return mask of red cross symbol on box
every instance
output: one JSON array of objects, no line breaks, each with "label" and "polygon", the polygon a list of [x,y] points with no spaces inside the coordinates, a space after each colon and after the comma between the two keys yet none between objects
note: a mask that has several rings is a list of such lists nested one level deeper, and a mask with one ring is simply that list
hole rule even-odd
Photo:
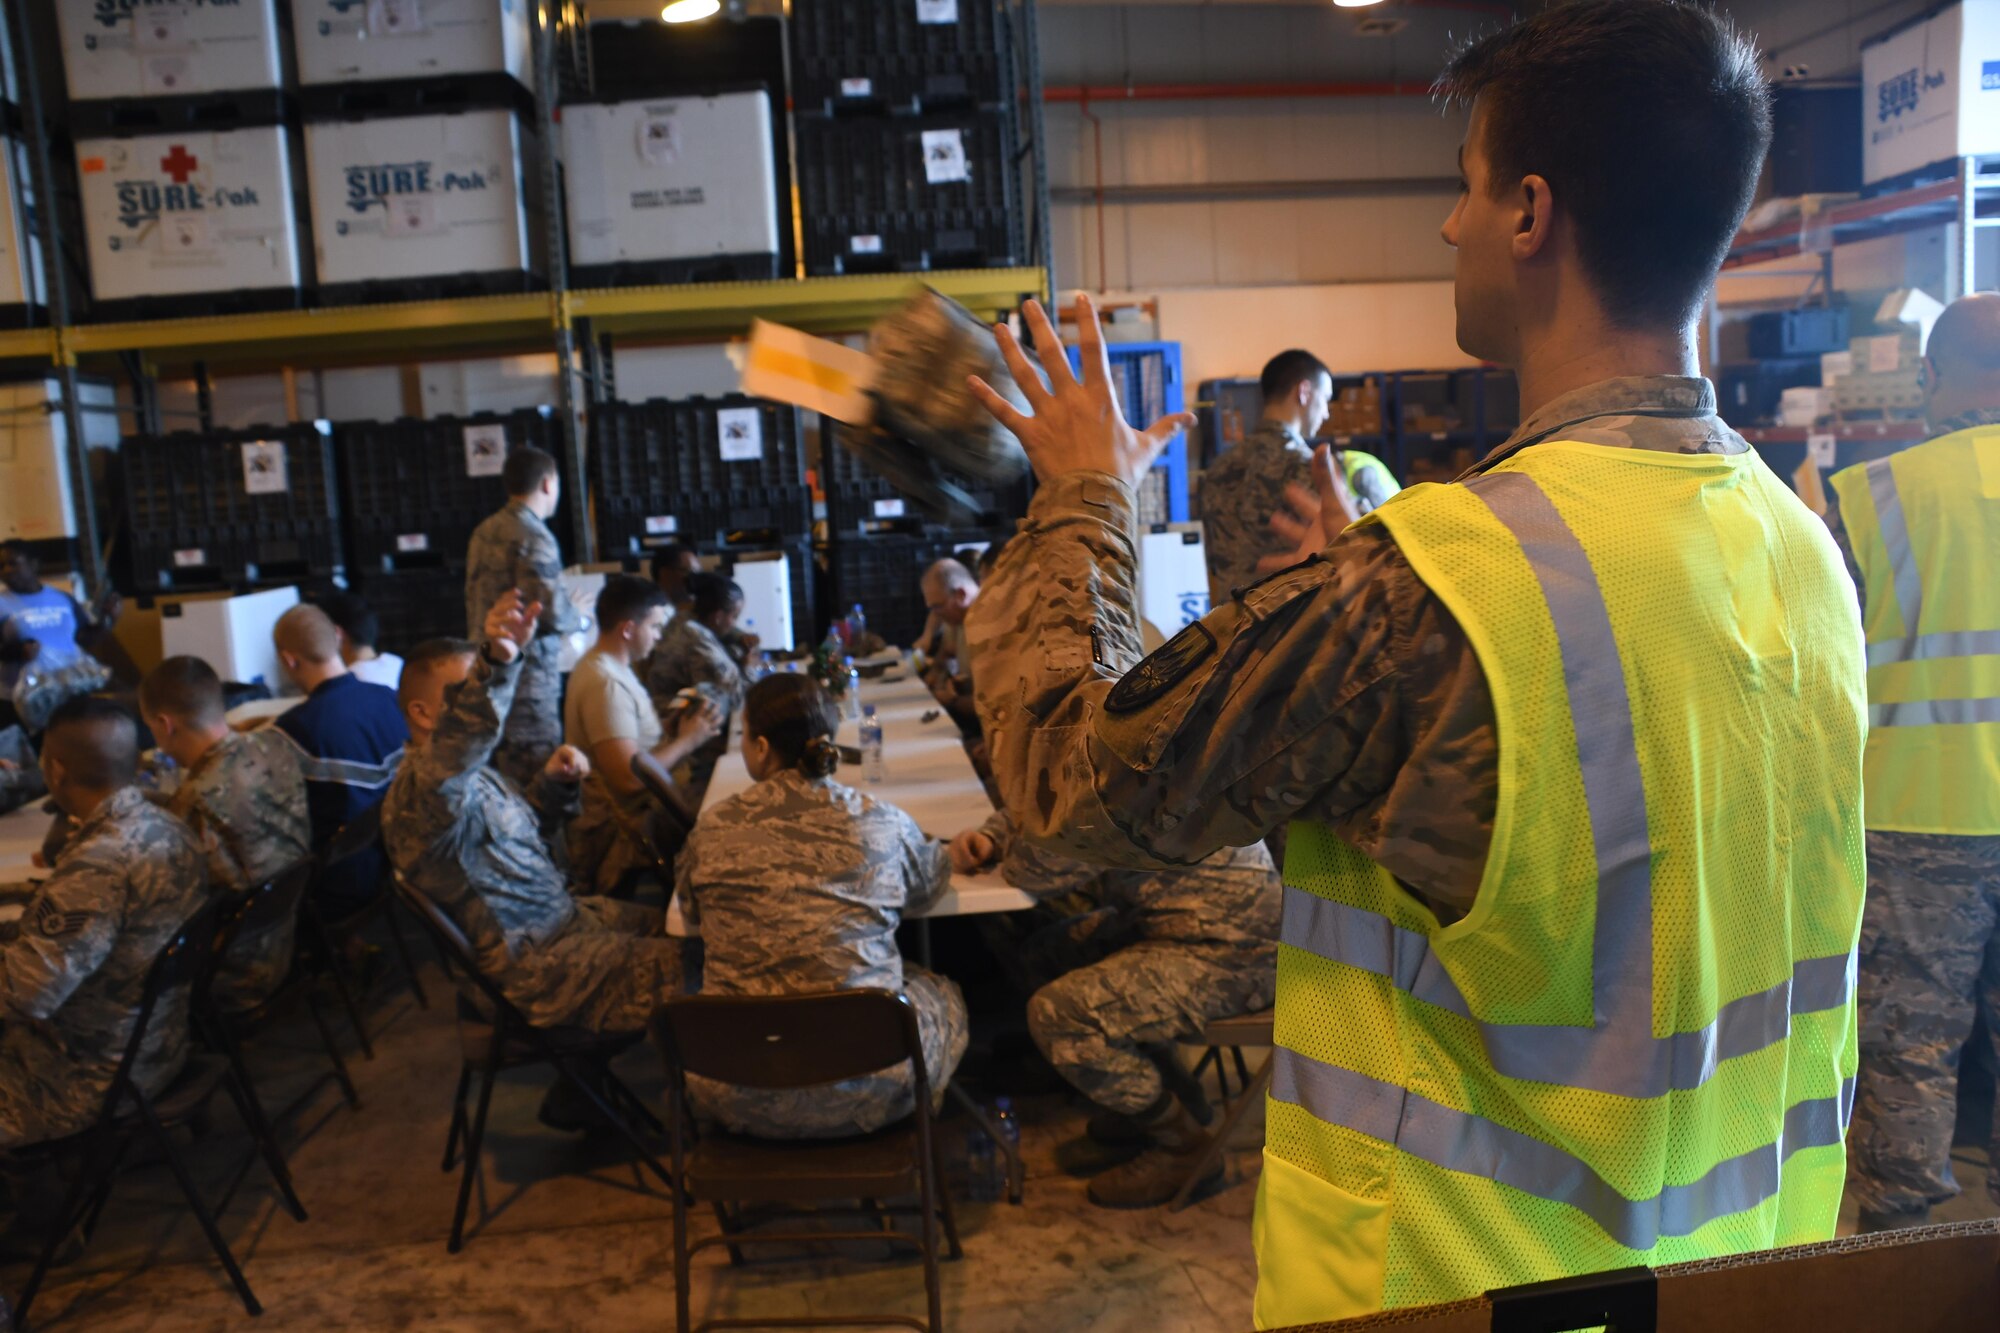
[{"label": "red cross symbol on box", "polygon": [[187,152],[183,145],[175,144],[160,162],[160,168],[177,183],[184,184],[198,166],[198,159]]}]

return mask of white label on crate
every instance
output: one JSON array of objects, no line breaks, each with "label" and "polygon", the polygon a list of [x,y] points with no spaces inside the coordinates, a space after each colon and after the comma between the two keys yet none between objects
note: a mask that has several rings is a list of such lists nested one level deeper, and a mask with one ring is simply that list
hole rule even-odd
[{"label": "white label on crate", "polygon": [[638,149],[640,158],[650,166],[663,167],[671,165],[680,158],[679,130],[676,122],[671,116],[648,116],[638,125]]},{"label": "white label on crate", "polygon": [[658,516],[647,516],[644,520],[645,533],[649,536],[672,535],[678,532],[677,516],[671,515],[660,515]]},{"label": "white label on crate", "polygon": [[1831,468],[1835,466],[1836,458],[1836,436],[1830,433],[1810,433],[1807,438],[1807,454],[1816,467]]},{"label": "white label on crate", "polygon": [[869,97],[872,93],[872,79],[856,76],[855,78],[843,78],[840,82],[840,92],[843,97]]},{"label": "white label on crate", "polygon": [[423,236],[440,232],[436,197],[427,194],[401,194],[384,196],[383,235],[388,236]]},{"label": "white label on crate", "polygon": [[141,15],[131,15],[133,23],[132,33],[134,47],[141,52],[157,52],[187,47],[183,26],[183,14],[173,9],[165,8],[153,8]]},{"label": "white label on crate", "polygon": [[1885,372],[1897,370],[1900,366],[1902,343],[1900,335],[1883,335],[1870,339],[1868,368],[1870,372]]},{"label": "white label on crate", "polygon": [[399,534],[396,539],[396,547],[398,552],[407,553],[428,551],[430,545],[428,535],[424,533],[414,533],[410,534]]},{"label": "white label on crate", "polygon": [[916,0],[918,22],[923,25],[956,24],[959,19],[957,0]]},{"label": "white label on crate", "polygon": [[207,219],[201,216],[181,214],[163,216],[160,221],[159,235],[161,252],[166,255],[177,255],[205,253],[211,248]]},{"label": "white label on crate", "polygon": [[873,514],[877,519],[903,518],[906,512],[904,499],[895,499],[879,499],[873,502]]},{"label": "white label on crate", "polygon": [[189,548],[174,551],[172,557],[175,568],[187,568],[201,566],[207,564],[205,550],[201,548]]},{"label": "white label on crate", "polygon": [[968,181],[970,173],[965,151],[963,131],[959,129],[923,130],[921,134],[926,180],[931,185]]},{"label": "white label on crate", "polygon": [[850,236],[850,252],[856,254],[880,254],[883,249],[882,238],[877,233]]},{"label": "white label on crate", "polygon": [[287,457],[283,443],[272,441],[244,442],[241,447],[245,490],[249,495],[281,494],[289,491]]},{"label": "white label on crate", "polygon": [[166,54],[144,57],[141,68],[142,89],[148,94],[171,95],[183,91],[188,85],[190,77],[190,59],[181,55]]},{"label": "white label on crate", "polygon": [[367,21],[368,35],[372,37],[396,36],[423,33],[425,27],[420,0],[367,0]]},{"label": "white label on crate", "polygon": [[500,476],[503,472],[507,446],[505,427],[498,423],[465,426],[463,433],[466,459],[466,476],[471,477]]},{"label": "white label on crate", "polygon": [[757,408],[728,408],[717,411],[717,427],[720,456],[723,462],[758,461],[763,455],[763,445],[760,414]]}]

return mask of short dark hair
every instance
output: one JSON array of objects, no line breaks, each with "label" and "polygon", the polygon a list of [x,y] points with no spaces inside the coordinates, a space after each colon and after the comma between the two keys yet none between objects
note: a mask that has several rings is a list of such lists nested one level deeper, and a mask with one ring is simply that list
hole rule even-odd
[{"label": "short dark hair", "polygon": [[1495,192],[1511,189],[1529,173],[1548,179],[1558,204],[1574,222],[1579,257],[1609,318],[1623,327],[1683,327],[1701,305],[1754,194],[1771,136],[1769,95],[1756,47],[1725,17],[1683,0],[1575,0],[1556,5],[1466,48],[1439,79],[1439,91],[1466,104],[1477,98],[1483,114],[1483,144]]},{"label": "short dark hair", "polygon": [[688,591],[693,603],[693,614],[698,617],[707,617],[719,614],[744,598],[740,585],[725,576],[705,571],[691,575],[688,580]]},{"label": "short dark hair", "polygon": [[67,700],[54,711],[44,735],[44,750],[51,750],[75,782],[93,791],[110,791],[130,785],[136,780],[138,756],[138,723],[126,706],[104,696],[82,695]]},{"label": "short dark hair", "polygon": [[622,623],[638,621],[654,608],[669,606],[669,598],[654,582],[634,575],[615,573],[607,576],[603,588],[595,602],[595,616],[600,632],[607,631]]},{"label": "short dark hair", "polygon": [[1323,375],[1331,377],[1331,371],[1320,359],[1309,352],[1299,349],[1291,349],[1280,353],[1267,362],[1260,375],[1260,392],[1264,403],[1270,403],[1289,395],[1297,385]]},{"label": "short dark hair", "polygon": [[653,549],[650,557],[649,572],[656,579],[669,568],[677,568],[681,561],[691,554],[688,548],[676,542],[669,542]]},{"label": "short dark hair", "polygon": [[407,654],[398,685],[398,703],[406,703],[443,661],[475,654],[479,646],[466,638],[438,637],[420,642]]},{"label": "short dark hair", "polygon": [[502,478],[507,494],[511,497],[526,496],[535,491],[546,478],[557,476],[557,463],[552,455],[536,447],[523,445],[508,454],[503,465]]},{"label": "short dark hair", "polygon": [[224,718],[226,708],[222,682],[210,665],[198,657],[181,655],[166,658],[143,678],[138,693],[141,708],[148,714],[166,714],[200,726],[210,726]]},{"label": "short dark hair", "polygon": [[379,632],[379,617],[359,595],[341,592],[331,594],[320,599],[319,606],[354,646],[372,649],[377,647]]},{"label": "short dark hair", "polygon": [[744,713],[746,734],[766,740],[781,764],[815,778],[830,776],[838,767],[838,749],[833,739],[839,722],[839,710],[824,688],[810,676],[789,672],[770,675],[750,687],[745,696]]}]

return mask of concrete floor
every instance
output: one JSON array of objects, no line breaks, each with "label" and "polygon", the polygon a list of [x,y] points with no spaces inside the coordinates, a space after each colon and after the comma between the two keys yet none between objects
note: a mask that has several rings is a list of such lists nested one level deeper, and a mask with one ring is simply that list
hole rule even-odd
[{"label": "concrete floor", "polygon": [[[378,985],[371,1008],[377,1058],[350,1061],[364,1105],[352,1112],[320,1074],[327,1068],[302,1014],[277,1025],[247,1053],[267,1107],[286,1111],[279,1129],[310,1221],[296,1223],[280,1207],[260,1163],[241,1173],[222,1224],[267,1312],[251,1326],[163,1168],[140,1169],[122,1181],[88,1253],[55,1273],[34,1309],[36,1328],[167,1332],[245,1327],[464,1330],[672,1328],[673,1289],[670,1210],[610,1142],[549,1133],[534,1121],[545,1078],[524,1073],[497,1091],[467,1247],[455,1257],[444,1250],[457,1180],[438,1169],[458,1055],[443,977],[426,967],[433,1008],[417,1010],[407,990]],[[1087,1204],[1083,1182],[1060,1169],[1059,1148],[1081,1132],[1082,1115],[1059,1094],[1022,1098],[1029,1180],[1025,1206],[959,1202],[965,1259],[943,1265],[946,1328],[974,1333],[1235,1333],[1250,1328],[1255,1271],[1249,1239],[1256,1153],[1233,1152],[1226,1187],[1182,1213],[1106,1213]],[[695,1314],[747,1317],[885,1310],[922,1316],[921,1268],[860,1249],[857,1262],[783,1256],[733,1271],[719,1249],[695,1259]],[[219,1196],[237,1175],[246,1144],[232,1112],[220,1109],[215,1132],[194,1150],[198,1176]],[[1963,1196],[1936,1211],[1938,1222],[1993,1216],[1978,1150],[1959,1150]],[[654,1053],[641,1047],[621,1059],[621,1072],[656,1105],[661,1082]],[[25,1265],[0,1266],[5,1292],[21,1289]],[[943,1130],[956,1160],[965,1122],[951,1118]],[[712,1221],[698,1215],[698,1234],[712,1234]]]}]

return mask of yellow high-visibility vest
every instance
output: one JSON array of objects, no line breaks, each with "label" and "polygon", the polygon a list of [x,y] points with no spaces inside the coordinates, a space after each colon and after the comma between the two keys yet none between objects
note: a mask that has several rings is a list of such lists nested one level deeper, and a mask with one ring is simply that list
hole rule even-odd
[{"label": "yellow high-visibility vest", "polygon": [[1471,1296],[1522,1282],[1826,1239],[1834,1235],[1857,1053],[1853,980],[1864,883],[1861,777],[1866,702],[1857,609],[1831,536],[1755,455],[1686,455],[1559,441],[1535,445],[1464,485],[1417,485],[1361,521],[1384,523],[1420,578],[1451,610],[1475,646],[1496,710],[1499,786],[1490,854],[1471,914],[1447,927],[1376,864],[1321,824],[1293,823],[1286,862],[1273,1078],[1256,1224],[1260,1328]]},{"label": "yellow high-visibility vest", "polygon": [[1885,459],[1846,468],[1831,479],[1866,590],[1864,611],[1871,727],[1866,752],[1866,825],[1873,830],[1956,835],[2000,835],[2000,425],[1950,433]]}]

